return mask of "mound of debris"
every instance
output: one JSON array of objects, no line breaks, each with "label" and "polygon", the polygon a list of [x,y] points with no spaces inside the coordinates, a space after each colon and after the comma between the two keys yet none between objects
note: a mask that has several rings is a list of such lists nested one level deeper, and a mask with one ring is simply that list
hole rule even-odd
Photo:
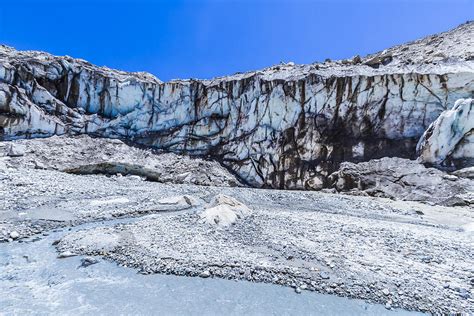
[{"label": "mound of debris", "polygon": [[0,143],[0,156],[3,148],[4,155],[8,157],[7,165],[14,167],[29,167],[39,169],[52,169],[77,174],[133,175],[142,177],[150,181],[165,182],[179,184],[191,184],[211,186],[242,186],[239,180],[227,170],[215,161],[189,157],[172,153],[158,153],[150,149],[143,149],[131,146],[118,139],[95,138],[85,135],[72,137],[62,136],[4,142]]}]

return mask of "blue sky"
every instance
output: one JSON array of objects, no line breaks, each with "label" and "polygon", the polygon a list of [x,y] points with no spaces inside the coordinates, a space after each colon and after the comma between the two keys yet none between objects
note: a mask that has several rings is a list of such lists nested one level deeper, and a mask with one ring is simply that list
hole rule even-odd
[{"label": "blue sky", "polygon": [[297,63],[310,63],[328,58],[334,59],[347,58],[357,54],[363,55],[381,50],[390,46],[452,28],[474,17],[474,0],[404,0],[320,1],[298,0],[183,0],[153,1],[149,0],[121,1],[98,0],[80,1],[64,0],[48,1],[0,0],[0,42],[21,49],[43,50],[58,55],[67,55],[85,59],[95,64],[131,71],[149,71],[164,81],[174,78],[207,78],[266,67],[282,61],[293,61]]}]

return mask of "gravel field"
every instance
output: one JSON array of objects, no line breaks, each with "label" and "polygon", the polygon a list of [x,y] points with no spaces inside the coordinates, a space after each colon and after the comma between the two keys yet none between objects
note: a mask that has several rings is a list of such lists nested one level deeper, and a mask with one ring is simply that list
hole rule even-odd
[{"label": "gravel field", "polygon": [[[210,225],[200,220],[199,211],[164,215],[151,215],[134,223],[81,231],[69,235],[62,239],[58,246],[61,251],[93,255],[101,255],[118,262],[122,265],[139,269],[144,274],[159,273],[232,279],[244,279],[257,282],[268,282],[294,287],[296,292],[307,290],[365,299],[391,306],[438,313],[459,312],[473,312],[471,294],[474,271],[474,249],[472,245],[472,233],[448,227],[434,226],[380,218],[363,218],[347,212],[338,213],[324,212],[324,200],[297,197],[293,194],[284,196],[302,207],[293,208],[272,203],[254,206],[252,214],[225,228]],[[356,207],[369,208],[378,206],[360,200]],[[344,208],[351,209],[350,201]]]},{"label": "gravel field", "polygon": [[[308,290],[363,299],[384,304],[388,308],[402,307],[408,309],[438,313],[457,312],[473,312],[474,252],[473,216],[472,209],[464,207],[445,207],[368,197],[348,196],[317,192],[281,191],[257,189],[168,184],[144,181],[136,176],[73,175],[58,171],[5,167],[0,170],[0,198],[3,202],[0,211],[0,235],[3,241],[18,240],[36,234],[47,234],[50,229],[115,218],[145,216],[132,223],[98,227],[77,231],[65,236],[57,245],[59,252],[77,254],[99,255],[146,274],[157,273],[245,280],[279,284],[294,287],[296,292]],[[223,220],[207,221],[210,210],[215,210],[216,197],[223,195],[233,198],[240,204],[223,210],[231,213],[244,206],[250,210],[233,218],[227,226]]]}]

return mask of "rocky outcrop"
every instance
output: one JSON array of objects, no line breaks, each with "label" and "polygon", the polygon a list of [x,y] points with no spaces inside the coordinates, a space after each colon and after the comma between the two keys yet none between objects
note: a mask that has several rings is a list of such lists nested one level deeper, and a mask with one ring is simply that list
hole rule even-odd
[{"label": "rocky outcrop", "polygon": [[415,158],[415,148],[419,138],[432,122],[458,99],[471,97],[474,90],[474,63],[473,22],[446,32],[362,58],[308,65],[283,64],[262,70],[209,80],[178,80],[164,83],[149,74],[122,72],[92,65],[82,60],[29,51],[21,52],[5,46],[0,47],[0,138],[5,139],[40,137],[69,133],[128,139],[136,143],[170,151],[210,157],[220,161],[251,185],[263,187],[317,189],[328,185],[328,176],[344,161],[365,161],[386,156]]},{"label": "rocky outcrop", "polygon": [[453,166],[457,167],[474,166],[474,99],[462,99],[456,101],[452,109],[445,111],[433,122],[420,139],[417,149],[419,156],[421,162],[440,166],[449,167]]},{"label": "rocky outcrop", "polygon": [[349,192],[353,194],[373,196],[402,200],[417,201],[446,206],[461,206],[474,205],[474,181],[466,178],[461,178],[455,175],[451,175],[434,168],[428,168],[416,161],[399,158],[383,158],[365,162],[357,163],[345,162],[341,164],[340,169],[329,177],[332,187],[341,192]]}]

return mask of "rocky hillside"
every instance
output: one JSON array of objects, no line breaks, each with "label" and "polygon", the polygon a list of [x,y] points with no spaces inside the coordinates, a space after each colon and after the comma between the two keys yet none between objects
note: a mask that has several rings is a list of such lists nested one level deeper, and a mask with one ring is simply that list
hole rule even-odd
[{"label": "rocky hillside", "polygon": [[[238,74],[211,80],[177,80],[164,83],[147,73],[127,73],[93,65],[85,61],[66,56],[60,57],[37,51],[20,51],[4,46],[0,46],[0,137],[5,140],[67,134],[88,134],[105,137],[129,139],[137,143],[165,150],[212,157],[226,165],[248,183],[257,186],[280,188],[310,188],[329,185],[329,177],[343,161],[358,162],[389,156],[416,159],[416,145],[427,128],[447,109],[451,109],[457,99],[474,97],[474,22],[468,22],[451,31],[429,37],[362,58],[358,56],[351,59],[306,65],[282,64],[259,71]],[[458,143],[473,139],[458,137]],[[457,150],[471,156],[472,150]],[[458,161],[473,162],[462,157]],[[422,152],[434,152],[421,147]],[[426,141],[422,144],[438,143]]]}]

